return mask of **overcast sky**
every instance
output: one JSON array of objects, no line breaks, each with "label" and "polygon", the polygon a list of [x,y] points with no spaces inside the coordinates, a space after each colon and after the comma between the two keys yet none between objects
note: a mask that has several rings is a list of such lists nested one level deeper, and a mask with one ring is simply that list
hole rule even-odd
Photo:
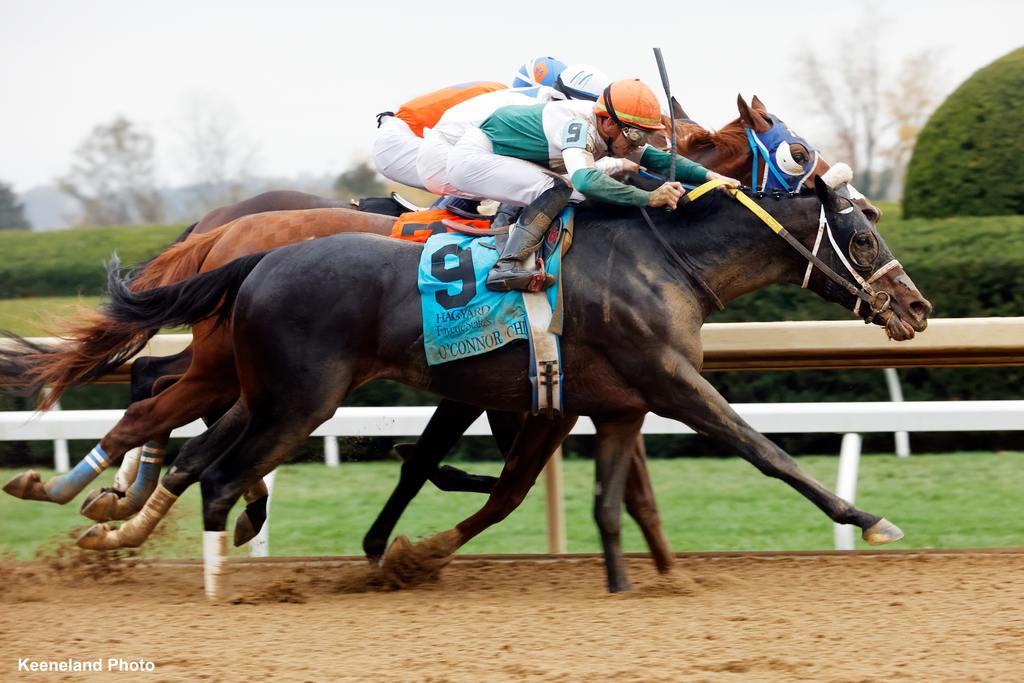
[{"label": "overcast sky", "polygon": [[[199,98],[236,110],[240,130],[258,146],[258,174],[287,176],[338,172],[369,153],[375,129],[374,113],[395,108],[405,99],[455,82],[484,79],[508,81],[518,64],[536,54],[551,54],[567,62],[592,62],[614,77],[639,77],[661,92],[651,47],[663,48],[675,94],[693,118],[716,127],[735,117],[735,94],[756,95],[812,141],[815,125],[792,78],[802,54],[834,59],[836,41],[860,24],[863,2],[784,2],[768,13],[764,1],[678,2],[676,13],[664,12],[667,3],[607,2],[478,2],[337,1],[103,0],[0,0],[0,177],[20,192],[51,181],[69,168],[73,150],[95,125],[122,114],[157,136],[160,181],[182,182],[184,171],[175,153],[183,106]],[[1024,3],[1019,0],[902,0],[875,4],[882,14],[879,29],[887,59],[894,63],[925,48],[939,51],[945,90],[949,92],[976,70],[1024,43]]]}]

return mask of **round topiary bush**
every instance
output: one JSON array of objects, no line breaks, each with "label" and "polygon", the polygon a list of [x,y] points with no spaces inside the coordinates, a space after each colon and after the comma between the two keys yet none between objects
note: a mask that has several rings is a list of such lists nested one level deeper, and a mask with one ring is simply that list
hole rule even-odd
[{"label": "round topiary bush", "polygon": [[1024,48],[1019,48],[975,73],[944,101],[931,117],[920,133],[908,168],[903,207],[905,217],[929,217],[1024,214]]}]

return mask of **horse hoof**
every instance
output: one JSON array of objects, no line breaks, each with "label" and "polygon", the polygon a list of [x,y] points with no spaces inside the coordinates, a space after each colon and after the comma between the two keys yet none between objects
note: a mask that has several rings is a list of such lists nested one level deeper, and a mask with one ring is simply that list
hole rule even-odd
[{"label": "horse hoof", "polygon": [[884,518],[883,518],[862,532],[862,538],[871,545],[882,545],[894,542],[903,538],[904,534],[898,527]]},{"label": "horse hoof", "polygon": [[115,530],[109,526],[103,523],[94,525],[80,535],[76,542],[77,546],[84,549],[95,550],[105,550],[121,547],[112,542],[110,532]]},{"label": "horse hoof", "polygon": [[34,470],[28,470],[12,479],[4,485],[3,491],[19,499],[28,500],[51,501],[41,480],[39,473]]},{"label": "horse hoof", "polygon": [[407,536],[402,535],[395,538],[385,551],[380,559],[380,565],[390,561],[395,561],[406,555],[411,551],[413,544]]},{"label": "horse hoof", "polygon": [[623,577],[619,580],[613,580],[609,579],[608,586],[608,593],[620,593],[632,591],[632,586],[628,579]]},{"label": "horse hoof", "polygon": [[236,548],[252,540],[259,533],[253,524],[247,512],[243,511],[238,517],[234,526],[233,543]]},{"label": "horse hoof", "polygon": [[80,514],[97,522],[104,522],[122,518],[118,509],[121,498],[113,491],[101,489],[90,493],[83,503],[80,509]]}]

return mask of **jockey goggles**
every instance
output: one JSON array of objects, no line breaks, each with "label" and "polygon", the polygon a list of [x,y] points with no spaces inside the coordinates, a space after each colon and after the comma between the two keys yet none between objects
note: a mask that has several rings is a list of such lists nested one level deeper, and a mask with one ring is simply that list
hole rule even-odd
[{"label": "jockey goggles", "polygon": [[603,103],[607,112],[612,120],[618,127],[623,136],[631,148],[637,148],[641,147],[647,143],[650,136],[651,132],[643,129],[627,125],[622,122],[617,115],[611,100],[611,88],[609,84],[602,93]]}]

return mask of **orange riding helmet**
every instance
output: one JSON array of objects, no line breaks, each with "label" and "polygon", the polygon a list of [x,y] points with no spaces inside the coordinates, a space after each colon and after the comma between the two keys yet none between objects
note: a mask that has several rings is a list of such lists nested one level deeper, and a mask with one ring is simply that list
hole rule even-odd
[{"label": "orange riding helmet", "polygon": [[620,127],[629,140],[629,128],[642,129],[646,132],[664,129],[661,119],[661,108],[657,97],[653,91],[638,79],[625,79],[612,82],[604,91],[594,107],[599,116],[609,117]]}]

